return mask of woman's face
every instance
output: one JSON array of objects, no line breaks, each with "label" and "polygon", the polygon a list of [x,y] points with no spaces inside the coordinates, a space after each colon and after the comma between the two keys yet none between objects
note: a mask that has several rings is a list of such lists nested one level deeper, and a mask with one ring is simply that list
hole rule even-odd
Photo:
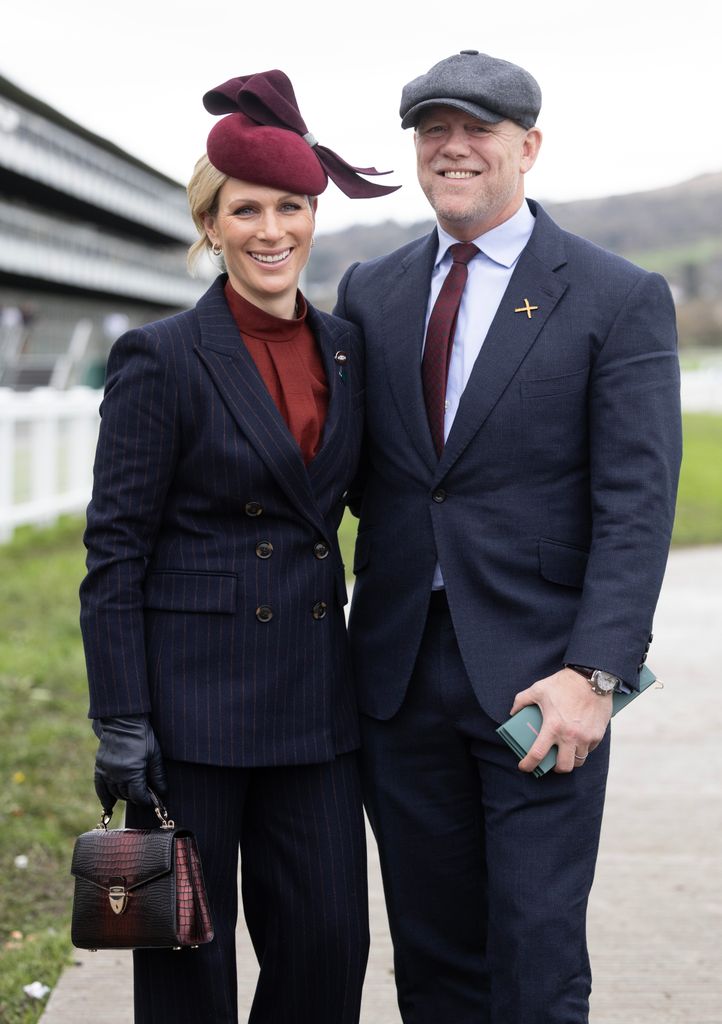
[{"label": "woman's face", "polygon": [[228,179],[218,193],[216,215],[204,214],[204,224],[211,243],[221,246],[230,281],[234,289],[253,304],[277,316],[292,317],[300,273],[308,261],[315,223],[316,200],[297,195],[235,179]]}]

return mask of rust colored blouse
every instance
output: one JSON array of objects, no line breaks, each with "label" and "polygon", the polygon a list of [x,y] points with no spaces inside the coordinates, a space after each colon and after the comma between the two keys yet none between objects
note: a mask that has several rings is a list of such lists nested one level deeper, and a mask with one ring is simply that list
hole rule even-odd
[{"label": "rust colored blouse", "polygon": [[319,449],[328,406],[328,383],[318,345],[311,329],[306,322],[307,306],[301,292],[297,293],[298,318],[289,320],[276,317],[260,309],[238,294],[227,280],[224,291],[229,307],[247,348],[254,361],[269,392],[301,451],[305,464],[311,461]]}]

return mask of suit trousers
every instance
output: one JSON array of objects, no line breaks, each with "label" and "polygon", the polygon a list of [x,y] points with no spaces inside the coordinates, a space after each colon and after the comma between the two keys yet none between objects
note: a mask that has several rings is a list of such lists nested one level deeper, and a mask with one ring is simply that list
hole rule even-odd
[{"label": "suit trousers", "polygon": [[514,755],[495,733],[496,724],[483,713],[473,692],[460,655],[444,592],[433,596],[419,655],[402,708],[388,721],[362,718],[362,769],[366,807],[378,842],[394,952],[398,998],[404,1024],[584,1024],[587,1020],[591,977],[586,944],[586,911],[598,847],[609,755],[609,732],[584,765],[570,774],[550,773],[539,779],[519,771]]},{"label": "suit trousers", "polygon": [[[240,848],[243,908],[260,969],[249,1024],[355,1024],[359,1019],[361,992],[368,951],[368,923],[365,839],[357,755],[351,752],[324,764],[281,767],[232,768],[166,761],[169,787],[165,802],[175,823],[194,831],[198,843],[215,931],[215,940],[194,950],[134,950],[135,1021],[139,1024],[238,1024],[235,934],[238,904],[238,854]],[[151,827],[158,822],[150,809],[127,805],[129,827]]]}]

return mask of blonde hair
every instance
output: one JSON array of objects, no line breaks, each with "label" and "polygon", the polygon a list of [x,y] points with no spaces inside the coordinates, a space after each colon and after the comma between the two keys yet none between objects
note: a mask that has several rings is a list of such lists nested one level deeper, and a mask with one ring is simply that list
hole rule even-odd
[{"label": "blonde hair", "polygon": [[228,179],[228,175],[219,171],[210,162],[205,153],[196,163],[193,174],[187,186],[187,193],[191,216],[199,235],[198,240],[190,246],[187,256],[187,266],[192,273],[200,256],[203,251],[212,251],[211,243],[207,235],[203,221],[203,214],[215,216],[217,211],[218,193]]}]

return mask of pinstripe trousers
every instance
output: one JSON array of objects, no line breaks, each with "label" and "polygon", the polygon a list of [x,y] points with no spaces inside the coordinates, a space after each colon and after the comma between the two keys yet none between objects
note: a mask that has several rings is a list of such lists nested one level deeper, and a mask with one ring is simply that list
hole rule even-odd
[{"label": "pinstripe trousers", "polygon": [[[238,903],[237,884],[238,854],[240,849],[243,909],[261,971],[248,1024],[355,1024],[359,1019],[361,991],[369,946],[365,840],[356,755],[351,753],[319,765],[235,768],[166,761],[169,785],[166,803],[175,822],[194,831],[198,842],[215,930],[214,941],[195,950],[135,950],[134,955],[135,1024],[238,1024],[235,937]],[[128,827],[150,827],[157,823],[148,809],[127,805]]]}]

